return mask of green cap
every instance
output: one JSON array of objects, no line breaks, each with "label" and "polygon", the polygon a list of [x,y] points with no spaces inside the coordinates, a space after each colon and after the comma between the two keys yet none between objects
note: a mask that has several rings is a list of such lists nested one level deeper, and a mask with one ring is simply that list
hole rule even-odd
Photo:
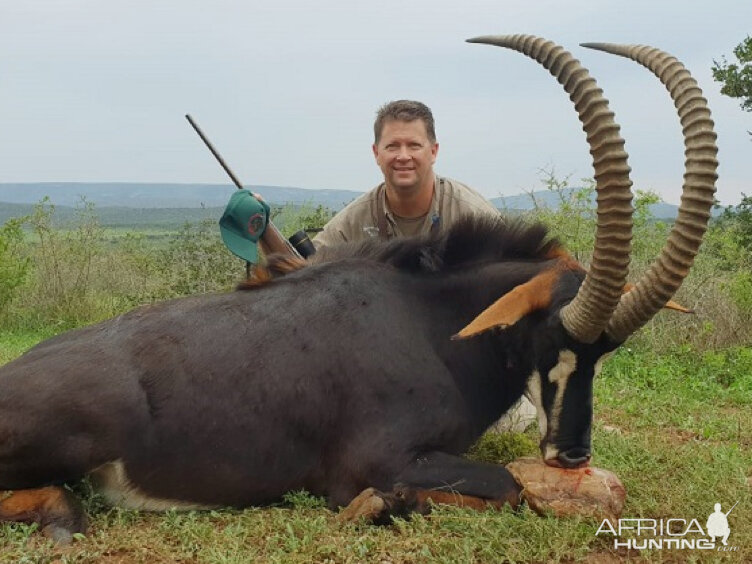
[{"label": "green cap", "polygon": [[221,236],[228,249],[237,256],[254,264],[258,262],[258,242],[268,223],[270,207],[265,202],[257,200],[248,189],[239,189],[231,196],[223,215],[219,221]]}]

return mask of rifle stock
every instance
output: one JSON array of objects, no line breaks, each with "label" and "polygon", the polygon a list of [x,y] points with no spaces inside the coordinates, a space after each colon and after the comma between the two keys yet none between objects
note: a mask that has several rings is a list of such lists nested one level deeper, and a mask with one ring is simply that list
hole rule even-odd
[{"label": "rifle stock", "polygon": [[302,258],[298,252],[286,238],[282,234],[276,226],[270,220],[267,225],[265,230],[260,240],[262,244],[262,249],[265,254],[278,253],[287,254],[298,258]]}]

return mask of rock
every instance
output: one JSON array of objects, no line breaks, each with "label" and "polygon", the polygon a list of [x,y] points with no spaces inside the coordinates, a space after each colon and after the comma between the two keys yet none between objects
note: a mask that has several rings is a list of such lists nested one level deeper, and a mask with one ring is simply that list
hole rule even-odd
[{"label": "rock", "polygon": [[617,477],[607,470],[591,467],[575,469],[567,469],[548,466],[539,458],[520,458],[508,464],[507,468],[515,479],[523,488],[522,497],[535,512],[542,513],[551,512],[557,516],[583,515],[598,518],[618,519],[622,511],[626,494],[625,488]]}]

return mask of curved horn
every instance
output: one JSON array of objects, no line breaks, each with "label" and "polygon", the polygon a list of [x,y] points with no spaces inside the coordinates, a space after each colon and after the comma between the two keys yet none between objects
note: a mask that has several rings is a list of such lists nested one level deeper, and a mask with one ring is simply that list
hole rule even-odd
[{"label": "curved horn", "polygon": [[707,102],[696,82],[684,66],[675,57],[649,46],[588,43],[583,46],[631,58],[652,71],[668,89],[678,111],[683,130],[686,159],[682,198],[678,216],[667,241],[659,257],[636,285],[635,289],[623,297],[605,331],[613,339],[620,343],[651,319],[675,293],[688,273],[707,227],[714,199],[717,163],[716,136]]},{"label": "curved horn", "polygon": [[565,330],[577,340],[587,343],[595,341],[605,328],[620,299],[627,274],[630,256],[632,227],[631,184],[624,143],[602,91],[588,72],[569,52],[552,42],[530,35],[476,37],[467,42],[491,44],[516,50],[536,60],[552,74],[570,95],[586,134],[593,160],[597,193],[597,225],[595,246],[589,272],[575,299],[560,311]]}]

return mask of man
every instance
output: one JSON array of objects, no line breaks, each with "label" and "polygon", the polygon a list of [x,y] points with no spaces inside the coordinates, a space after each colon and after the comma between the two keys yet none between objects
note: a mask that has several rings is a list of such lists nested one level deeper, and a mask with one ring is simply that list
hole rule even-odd
[{"label": "man", "polygon": [[440,147],[436,140],[433,116],[430,109],[420,102],[405,100],[389,102],[379,109],[374,125],[375,141],[372,148],[376,162],[384,174],[384,182],[352,202],[335,216],[313,240],[316,249],[344,242],[358,241],[370,237],[391,238],[397,236],[412,236],[446,228],[464,214],[499,214],[498,210],[482,196],[472,189],[456,181],[437,176],[432,169]]},{"label": "man", "polygon": [[714,512],[708,518],[706,523],[707,533],[713,543],[716,537],[721,537],[722,543],[726,547],[730,531],[727,517],[731,510],[725,513],[721,511],[722,507],[720,503],[715,503],[714,508]]},{"label": "man", "polygon": [[[461,217],[470,214],[499,215],[499,211],[481,195],[464,184],[436,175],[433,170],[439,147],[436,139],[433,115],[427,106],[418,101],[401,100],[388,103],[379,109],[374,125],[375,141],[372,148],[375,159],[384,176],[384,182],[352,202],[327,223],[323,230],[314,238],[313,243],[317,250],[346,242],[355,242],[371,237],[386,239],[398,236],[413,236],[447,228]],[[535,407],[524,397],[521,402],[507,413],[496,425],[496,429],[523,431],[535,418]]]}]

